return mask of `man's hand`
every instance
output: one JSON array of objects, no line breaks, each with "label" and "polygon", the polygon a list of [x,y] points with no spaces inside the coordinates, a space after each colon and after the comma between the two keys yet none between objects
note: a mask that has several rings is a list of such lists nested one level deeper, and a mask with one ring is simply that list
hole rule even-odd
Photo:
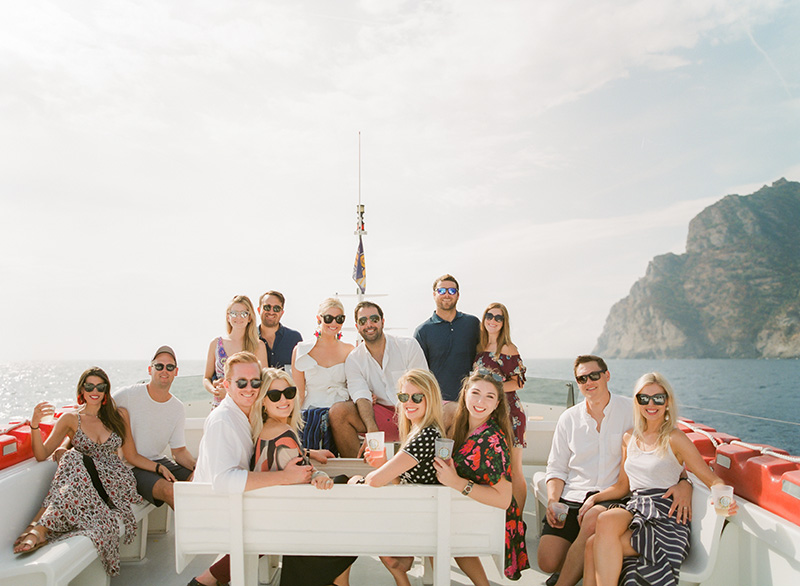
[{"label": "man's hand", "polygon": [[692,514],[691,508],[693,491],[692,486],[689,482],[680,481],[668,489],[664,494],[664,498],[672,498],[673,501],[667,516],[675,515],[676,519],[679,523],[686,524],[691,520]]},{"label": "man's hand", "polygon": [[296,457],[289,461],[283,471],[285,484],[306,484],[310,483],[312,471],[312,466],[303,464],[301,457]]},{"label": "man's hand", "polygon": [[335,456],[330,450],[324,449],[314,449],[308,451],[310,459],[312,459],[322,464],[325,464],[329,458],[335,458]]}]

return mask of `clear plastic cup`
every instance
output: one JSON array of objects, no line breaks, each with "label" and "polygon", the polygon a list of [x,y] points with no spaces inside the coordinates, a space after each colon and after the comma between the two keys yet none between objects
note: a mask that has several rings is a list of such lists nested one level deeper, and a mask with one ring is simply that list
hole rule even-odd
[{"label": "clear plastic cup", "polygon": [[726,516],[729,514],[729,509],[733,499],[733,487],[728,485],[718,484],[711,487],[712,500],[716,514]]},{"label": "clear plastic cup", "polygon": [[385,455],[385,435],[383,431],[376,432],[370,432],[366,434],[366,438],[367,446],[371,454],[375,456]]},{"label": "clear plastic cup", "polygon": [[435,455],[443,460],[449,460],[452,456],[454,445],[454,440],[447,438],[440,438],[435,439]]},{"label": "clear plastic cup", "polygon": [[560,528],[564,526],[569,511],[569,507],[564,503],[556,502],[551,505],[551,509],[556,519],[557,524],[556,524],[555,528]]}]

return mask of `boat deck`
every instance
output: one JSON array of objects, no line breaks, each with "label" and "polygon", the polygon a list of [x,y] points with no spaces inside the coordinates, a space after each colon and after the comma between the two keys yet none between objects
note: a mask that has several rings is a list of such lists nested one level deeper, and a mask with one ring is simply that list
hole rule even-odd
[{"label": "boat deck", "polygon": [[[156,584],[160,586],[185,586],[192,578],[206,569],[216,558],[212,555],[197,556],[182,574],[175,573],[174,542],[174,533],[149,535],[146,558],[140,562],[123,562],[120,576],[111,579],[111,586],[122,586],[148,584]],[[513,582],[500,575],[490,556],[482,560],[492,586],[515,584],[522,586],[540,586],[549,576],[538,571],[535,564],[539,533],[534,511],[535,506],[533,493],[529,493],[524,516],[528,529],[526,541],[533,568],[525,571],[519,581]],[[394,586],[394,580],[377,557],[361,556],[352,567],[350,582],[351,586]],[[409,573],[412,586],[422,585],[423,567],[418,557]],[[451,565],[451,583],[455,585],[472,584],[453,561]],[[277,579],[273,584],[277,586]]]}]

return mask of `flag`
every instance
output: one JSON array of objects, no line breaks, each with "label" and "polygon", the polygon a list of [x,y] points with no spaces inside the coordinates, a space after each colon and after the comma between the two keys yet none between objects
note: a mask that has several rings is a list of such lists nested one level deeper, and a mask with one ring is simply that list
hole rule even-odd
[{"label": "flag", "polygon": [[362,294],[365,293],[366,285],[366,275],[365,258],[362,238],[359,234],[359,243],[355,260],[352,277],[358,286]]}]

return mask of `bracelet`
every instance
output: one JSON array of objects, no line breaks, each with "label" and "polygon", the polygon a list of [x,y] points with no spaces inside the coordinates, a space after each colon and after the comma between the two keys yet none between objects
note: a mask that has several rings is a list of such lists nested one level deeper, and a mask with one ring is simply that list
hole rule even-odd
[{"label": "bracelet", "polygon": [[360,477],[355,483],[356,484],[365,484],[365,479],[364,477]]},{"label": "bracelet", "polygon": [[161,467],[160,463],[156,463],[155,473],[161,475],[161,472],[159,471]]},{"label": "bracelet", "polygon": [[34,430],[38,430],[39,429],[38,425],[37,427],[33,427],[31,424],[30,429]]},{"label": "bracelet", "polygon": [[681,477],[678,482],[683,481],[684,481],[688,482],[691,487],[693,485],[693,483],[689,477]]},{"label": "bracelet", "polygon": [[470,479],[467,484],[463,490],[462,489],[462,494],[468,497],[471,492],[474,485],[474,482]]}]

